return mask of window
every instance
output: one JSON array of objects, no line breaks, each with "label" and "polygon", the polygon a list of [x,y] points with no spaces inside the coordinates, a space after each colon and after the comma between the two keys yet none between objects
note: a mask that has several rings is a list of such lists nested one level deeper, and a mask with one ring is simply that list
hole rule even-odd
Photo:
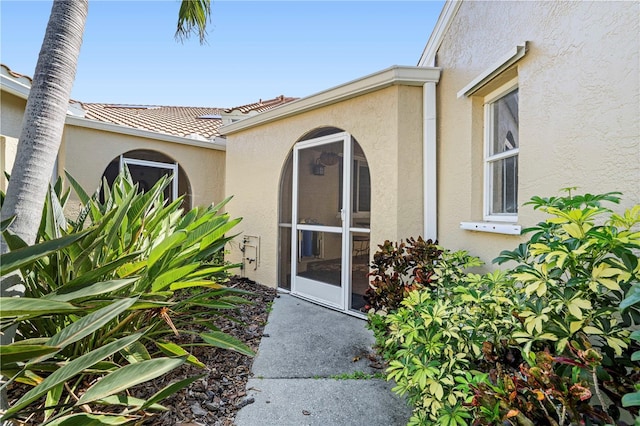
[{"label": "window", "polygon": [[354,162],[353,195],[353,213],[364,212],[370,212],[371,208],[371,185],[368,164],[364,161],[357,159]]},{"label": "window", "polygon": [[514,81],[504,86],[485,97],[485,198],[484,221],[517,221],[518,197],[518,164],[519,142],[518,131],[519,127],[518,110],[518,89]]},{"label": "window", "polygon": [[[368,163],[359,157],[353,160],[352,191],[352,212],[357,216],[358,212],[367,215],[371,209],[371,184]],[[342,184],[343,174],[342,163],[341,161],[339,172],[339,181],[340,188],[338,196],[339,198],[339,208],[342,209]]]}]

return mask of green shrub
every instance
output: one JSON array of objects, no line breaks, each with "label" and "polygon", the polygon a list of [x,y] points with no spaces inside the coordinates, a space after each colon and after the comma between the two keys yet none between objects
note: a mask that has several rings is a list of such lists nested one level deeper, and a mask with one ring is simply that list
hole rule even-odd
[{"label": "green shrub", "polygon": [[[480,261],[464,252],[452,253],[445,251],[434,269],[435,288],[412,291],[402,302],[400,308],[394,313],[388,314],[384,320],[388,330],[381,336],[376,336],[379,341],[385,340],[382,352],[389,362],[387,378],[396,382],[395,392],[407,395],[409,401],[414,407],[414,414],[409,424],[465,424],[471,417],[466,405],[474,395],[468,383],[473,381],[469,373],[478,368],[478,362],[490,347],[500,347],[503,340],[511,333],[517,320],[509,314],[514,307],[516,289],[506,275],[499,271],[487,275],[465,274],[464,268],[480,265]],[[514,355],[505,352],[502,356]]]},{"label": "green shrub", "polygon": [[[2,419],[35,412],[44,413],[43,419],[66,418],[81,412],[83,404],[104,404],[123,407],[117,415],[130,420],[146,415],[147,410],[161,409],[156,402],[189,384],[193,377],[172,386],[145,402],[121,394],[126,388],[161,375],[185,362],[203,367],[202,363],[183,348],[169,340],[170,336],[199,325],[198,343],[232,349],[248,355],[254,354],[247,346],[218,330],[211,322],[211,316],[228,312],[246,301],[237,296],[240,292],[222,285],[233,265],[212,263],[231,237],[227,235],[240,220],[219,212],[228,199],[219,205],[182,212],[180,198],[167,205],[163,193],[168,181],[165,177],[146,193],[140,193],[125,169],[110,188],[104,186],[104,202],[97,195],[89,197],[70,176],[69,180],[84,205],[76,221],[67,221],[62,213],[67,194],[59,181],[47,198],[37,245],[29,248],[16,237],[5,232],[4,236],[12,250],[8,259],[36,250],[38,257],[28,256],[10,264],[3,255],[2,266],[17,264],[26,285],[25,298],[2,300],[2,328],[18,326],[16,343],[2,347],[2,375],[11,377],[10,384],[18,382],[34,387],[8,409]],[[99,377],[103,378],[89,387],[87,381]]]},{"label": "green shrub", "polygon": [[441,255],[441,249],[430,239],[425,241],[421,236],[416,239],[410,237],[406,242],[392,243],[388,240],[379,246],[371,264],[370,285],[365,294],[364,298],[367,303],[364,308],[367,312],[371,310],[389,312],[397,309],[403,298],[412,290],[430,286],[434,264]]},{"label": "green shrub", "polygon": [[640,206],[636,206],[619,215],[602,205],[606,202],[619,203],[618,193],[573,196],[569,194],[563,197],[533,198],[530,204],[550,215],[548,219],[525,231],[531,234],[529,241],[512,251],[503,251],[495,262],[515,261],[518,265],[506,272],[497,271],[483,275],[465,274],[451,262],[451,253],[446,252],[433,268],[432,289],[412,291],[402,302],[397,312],[384,316],[370,316],[381,352],[389,362],[388,378],[397,381],[396,392],[405,393],[415,408],[410,424],[467,424],[472,418],[474,424],[499,424],[544,425],[616,423],[625,405],[634,416],[638,414],[638,383],[640,379],[640,365],[638,361],[638,331],[631,332],[640,322],[639,290]]}]

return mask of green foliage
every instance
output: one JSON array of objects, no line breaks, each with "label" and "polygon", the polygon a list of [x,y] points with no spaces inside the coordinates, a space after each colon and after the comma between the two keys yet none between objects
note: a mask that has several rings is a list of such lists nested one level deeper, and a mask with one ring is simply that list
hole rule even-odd
[{"label": "green foliage", "polygon": [[528,425],[595,424],[616,423],[624,406],[635,416],[640,404],[640,357],[637,326],[640,322],[640,269],[638,259],[640,247],[640,205],[619,215],[603,205],[619,202],[618,193],[569,195],[548,198],[534,197],[529,204],[549,215],[548,219],[527,230],[531,238],[514,250],[502,252],[495,262],[515,262],[517,266],[506,272],[497,271],[481,275],[463,273],[454,255],[445,251],[434,265],[430,288],[410,292],[396,312],[385,315],[370,314],[369,320],[381,353],[389,361],[388,378],[397,381],[396,392],[405,393],[415,408],[411,424],[465,424],[472,419],[474,424],[513,424]]},{"label": "green foliage", "polygon": [[503,273],[498,272],[485,276],[465,275],[464,268],[480,265],[480,260],[465,253],[443,251],[440,260],[434,264],[432,288],[411,291],[396,311],[382,317],[373,313],[369,315],[370,321],[383,322],[385,326],[374,329],[377,341],[383,343],[381,351],[389,363],[387,378],[396,382],[395,392],[407,395],[409,402],[415,407],[411,425],[442,421],[446,424],[463,424],[469,416],[465,406],[473,395],[472,391],[460,384],[465,383],[472,360],[481,356],[486,334],[494,333],[494,339],[498,340],[513,328],[516,319],[501,318],[512,309],[514,289],[512,284]]},{"label": "green foliage", "polygon": [[369,276],[372,277],[370,285],[364,296],[366,302],[365,311],[372,310],[389,312],[398,308],[401,301],[411,290],[430,286],[434,263],[440,256],[441,250],[434,241],[419,239],[408,238],[406,242],[392,243],[388,240],[378,246],[379,250],[374,255]]},{"label": "green foliage", "polygon": [[48,193],[36,246],[27,247],[18,237],[3,232],[12,252],[2,258],[3,272],[19,268],[25,284],[25,297],[2,300],[1,328],[19,327],[14,344],[2,346],[2,375],[11,379],[4,386],[26,385],[32,387],[4,413],[2,420],[39,413],[41,420],[55,420],[55,424],[72,424],[81,418],[84,405],[111,405],[123,408],[89,420],[119,423],[121,418],[130,421],[146,417],[154,410],[161,409],[157,402],[189,384],[188,380],[169,386],[147,401],[124,396],[125,389],[163,374],[186,362],[202,367],[202,363],[178,344],[168,341],[173,335],[196,325],[202,330],[199,343],[234,350],[250,356],[254,353],[238,340],[219,331],[210,322],[210,317],[232,309],[247,301],[237,295],[243,293],[223,286],[233,265],[217,262],[232,229],[240,220],[219,212],[228,200],[218,205],[182,212],[180,199],[166,204],[163,193],[169,181],[165,177],[146,193],[140,192],[125,169],[111,187],[103,187],[104,201],[100,201],[99,192],[89,197],[71,176],[69,181],[83,204],[78,218],[71,222],[61,213],[70,192],[63,192],[61,180]]},{"label": "green foliage", "polygon": [[[621,302],[620,307],[623,311],[623,312],[631,307],[640,308],[640,283],[635,282],[628,292],[626,298]],[[635,383],[634,388],[635,392],[629,392],[623,396],[621,402],[623,407],[635,407],[640,406],[640,380]],[[640,330],[636,330],[631,333],[630,339],[636,342],[638,347],[640,344]],[[640,349],[631,354],[631,361],[638,362],[640,363]],[[640,422],[640,415],[636,419],[636,423]]]},{"label": "green foliage", "polygon": [[381,379],[385,378],[384,374],[380,373],[371,374],[360,371],[355,371],[351,373],[344,373],[330,376],[331,379],[340,380],[362,380],[377,379]]}]

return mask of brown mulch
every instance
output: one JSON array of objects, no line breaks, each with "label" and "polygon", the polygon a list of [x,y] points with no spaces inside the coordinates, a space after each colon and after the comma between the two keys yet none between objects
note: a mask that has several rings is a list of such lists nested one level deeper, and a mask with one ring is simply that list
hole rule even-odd
[{"label": "brown mulch", "polygon": [[[189,377],[204,374],[204,376],[194,382],[187,388],[161,402],[166,407],[171,409],[148,420],[145,424],[161,426],[192,426],[199,425],[224,426],[233,425],[238,410],[253,401],[246,397],[246,383],[250,376],[253,358],[231,350],[208,347],[194,347],[190,352],[206,365],[206,370],[186,364],[168,374],[146,383],[140,389],[141,393],[149,396],[171,383]],[[241,296],[253,303],[242,304],[228,314],[230,318],[220,316],[211,320],[222,331],[240,340],[253,350],[257,351],[268,317],[270,304],[277,295],[276,290],[245,278],[233,277],[225,286],[248,290],[253,294]],[[179,338],[175,343],[181,343]]]},{"label": "brown mulch", "polygon": [[[170,384],[190,377],[204,375],[184,389],[160,402],[168,411],[160,412],[145,419],[143,424],[157,426],[224,426],[233,425],[235,417],[239,409],[253,401],[246,397],[246,384],[251,374],[252,357],[230,350],[206,346],[187,347],[189,343],[198,343],[199,339],[194,339],[193,334],[183,333],[169,340],[182,345],[207,367],[203,368],[186,364],[152,381],[146,382],[128,390],[131,395],[140,398],[148,398]],[[210,322],[220,330],[238,339],[254,351],[258,349],[269,314],[271,303],[277,295],[276,290],[247,279],[235,276],[225,286],[252,292],[241,297],[252,303],[240,304],[236,308],[216,311],[225,315],[211,315]],[[10,400],[16,400],[29,390],[28,386],[13,382],[8,389]],[[40,414],[31,416],[26,422],[20,422],[21,425],[33,425],[41,423]],[[190,331],[208,331],[194,327]]]}]

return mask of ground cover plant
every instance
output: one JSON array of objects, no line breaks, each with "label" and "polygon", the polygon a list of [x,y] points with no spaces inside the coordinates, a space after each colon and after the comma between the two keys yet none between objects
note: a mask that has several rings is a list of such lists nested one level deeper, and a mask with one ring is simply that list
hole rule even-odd
[{"label": "ground cover plant", "polygon": [[477,260],[464,252],[450,253],[445,249],[433,267],[432,287],[411,291],[398,308],[384,315],[372,311],[368,323],[374,331],[380,352],[388,361],[387,378],[396,381],[395,391],[406,395],[415,408],[410,424],[510,424],[517,425],[624,424],[638,418],[640,370],[637,326],[640,322],[639,268],[640,230],[640,205],[618,215],[607,206],[619,202],[619,193],[574,195],[569,192],[566,196],[545,198],[535,197],[529,204],[547,214],[547,219],[526,231],[530,239],[514,250],[502,252],[494,262],[516,266],[484,274],[468,273],[464,268],[477,265]]},{"label": "ground cover plant", "polygon": [[[162,179],[146,193],[140,192],[125,169],[111,187],[104,186],[104,201],[100,201],[99,192],[89,197],[72,178],[68,177],[84,207],[75,221],[67,221],[62,212],[69,193],[63,192],[61,181],[52,188],[47,198],[36,246],[28,246],[17,237],[6,232],[9,220],[1,225],[4,236],[12,251],[1,258],[2,275],[20,269],[25,287],[25,298],[2,298],[1,328],[17,327],[15,343],[0,346],[2,375],[10,379],[2,387],[4,392],[18,386],[29,386],[2,415],[2,420],[15,419],[61,424],[78,424],[89,421],[118,424],[144,419],[156,411],[166,409],[157,403],[196,380],[198,375],[168,385],[142,401],[123,392],[138,384],[162,375],[185,363],[205,367],[188,349],[171,341],[170,336],[193,332],[198,344],[227,348],[252,356],[253,351],[238,340],[220,331],[210,320],[212,315],[220,315],[247,301],[239,296],[246,292],[223,286],[232,265],[212,262],[230,238],[228,234],[239,221],[220,211],[224,204],[182,212],[180,199],[165,204],[163,192],[168,180]],[[198,333],[192,331],[194,323],[202,327]]]}]

